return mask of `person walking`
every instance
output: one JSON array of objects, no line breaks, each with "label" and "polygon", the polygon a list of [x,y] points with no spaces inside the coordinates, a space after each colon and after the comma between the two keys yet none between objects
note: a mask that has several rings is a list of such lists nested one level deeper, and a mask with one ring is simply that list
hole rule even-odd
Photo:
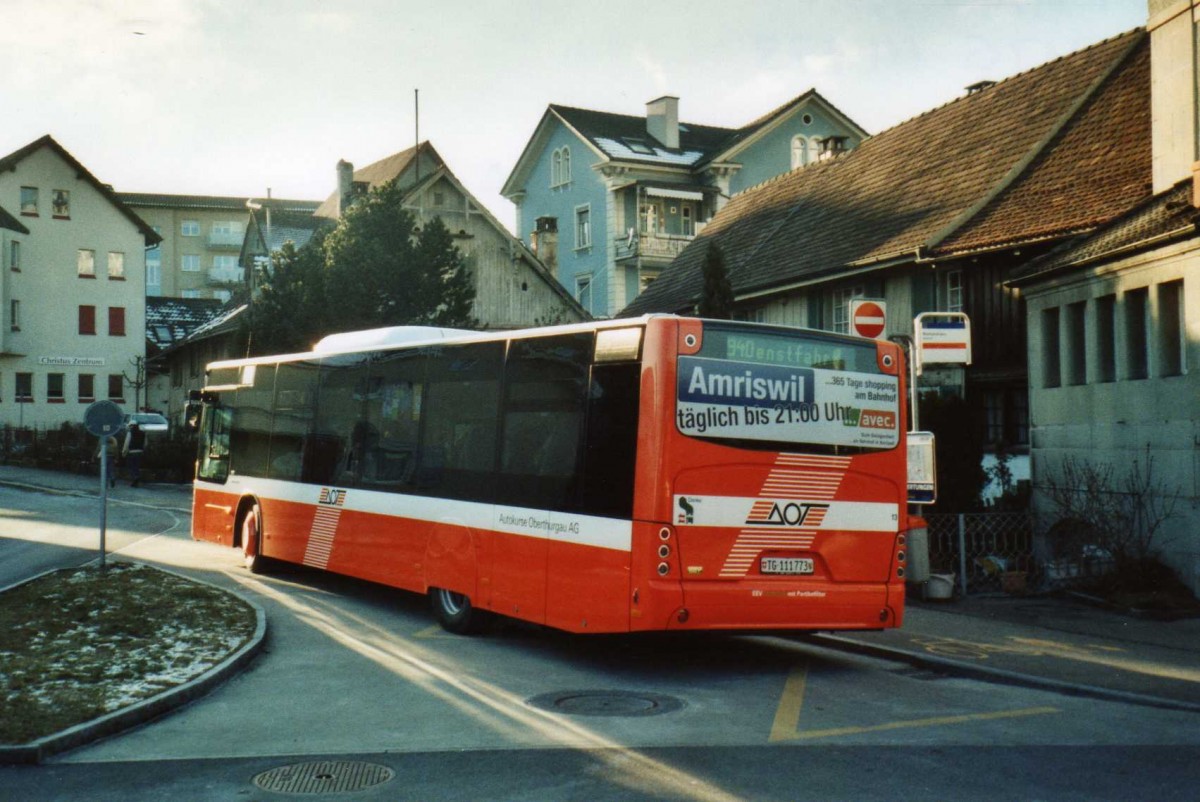
[{"label": "person walking", "polygon": [[145,449],[145,434],[136,422],[131,422],[127,430],[122,450],[122,454],[131,477],[131,487],[138,487],[141,478],[140,471],[141,462]]}]

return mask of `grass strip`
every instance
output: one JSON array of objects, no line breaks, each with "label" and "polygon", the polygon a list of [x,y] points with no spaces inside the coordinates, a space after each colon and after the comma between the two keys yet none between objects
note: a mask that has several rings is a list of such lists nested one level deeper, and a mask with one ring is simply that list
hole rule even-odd
[{"label": "grass strip", "polygon": [[255,610],[230,593],[143,565],[111,561],[103,573],[94,565],[54,572],[0,594],[0,744],[21,745],[127,706],[198,677],[242,646],[255,633]]}]

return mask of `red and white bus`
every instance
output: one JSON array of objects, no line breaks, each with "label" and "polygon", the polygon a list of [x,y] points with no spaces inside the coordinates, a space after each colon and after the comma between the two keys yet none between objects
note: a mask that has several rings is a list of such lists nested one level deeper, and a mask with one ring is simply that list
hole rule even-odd
[{"label": "red and white bus", "polygon": [[495,333],[402,328],[332,335],[310,353],[212,363],[194,408],[200,439],[193,504],[193,537],[241,548],[252,571],[272,560],[302,564],[429,595],[437,619],[450,631],[470,632],[495,613],[570,631],[876,629],[901,625],[905,593],[906,491],[905,379],[902,350],[892,343],[802,329],[656,315],[643,318]]}]

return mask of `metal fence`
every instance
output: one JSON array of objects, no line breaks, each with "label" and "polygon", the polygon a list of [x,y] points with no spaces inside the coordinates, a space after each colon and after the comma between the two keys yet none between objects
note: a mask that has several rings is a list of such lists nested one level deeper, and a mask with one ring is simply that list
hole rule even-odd
[{"label": "metal fence", "polygon": [[927,515],[931,571],[944,577],[953,574],[957,591],[963,595],[995,591],[1024,592],[1034,565],[1033,522],[1029,512],[993,512],[989,513],[937,514]]}]

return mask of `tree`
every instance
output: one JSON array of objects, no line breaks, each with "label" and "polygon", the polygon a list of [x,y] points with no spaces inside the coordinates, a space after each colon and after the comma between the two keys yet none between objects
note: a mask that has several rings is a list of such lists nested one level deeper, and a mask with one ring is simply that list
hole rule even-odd
[{"label": "tree", "polygon": [[722,250],[714,242],[710,242],[707,248],[703,268],[704,288],[696,311],[700,317],[715,319],[730,319],[732,315],[734,298]]},{"label": "tree", "polygon": [[403,325],[429,325],[470,328],[478,324],[469,314],[476,294],[467,263],[441,219],[433,219],[418,231],[413,215],[403,208],[404,192],[391,182],[375,189],[345,211],[337,226],[298,250],[288,246],[273,256],[270,275],[265,277],[261,295],[254,300],[251,322],[254,353],[275,353],[308,349],[320,337],[335,332]]},{"label": "tree", "polygon": [[254,300],[250,310],[251,350],[256,354],[296,352],[306,350],[328,330],[328,302],[325,279],[323,234],[319,230],[307,245],[298,250],[290,240],[271,257],[271,264],[263,278],[262,290]]}]

